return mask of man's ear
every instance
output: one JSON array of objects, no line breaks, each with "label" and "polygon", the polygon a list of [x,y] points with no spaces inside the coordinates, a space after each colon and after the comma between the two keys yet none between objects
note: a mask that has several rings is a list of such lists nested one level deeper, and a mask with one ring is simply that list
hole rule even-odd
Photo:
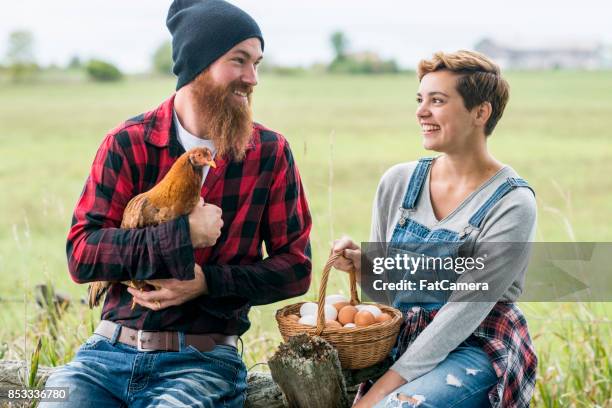
[{"label": "man's ear", "polygon": [[474,108],[475,114],[474,118],[477,125],[481,125],[484,126],[487,122],[491,116],[492,112],[492,106],[490,102],[486,101],[479,105]]}]

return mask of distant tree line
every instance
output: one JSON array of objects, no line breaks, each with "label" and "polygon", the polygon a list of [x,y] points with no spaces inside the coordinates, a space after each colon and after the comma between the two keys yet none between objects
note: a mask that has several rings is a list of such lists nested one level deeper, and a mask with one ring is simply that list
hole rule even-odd
[{"label": "distant tree line", "polygon": [[32,78],[41,69],[35,61],[34,52],[34,38],[31,32],[23,30],[10,32],[8,39],[8,45],[6,55],[7,66],[6,70],[9,76],[15,81],[26,81]]},{"label": "distant tree line", "polygon": [[[35,56],[35,40],[33,34],[26,30],[19,30],[10,33],[8,37],[8,46],[4,61],[4,66],[0,65],[0,73],[4,72],[12,80],[16,82],[23,82],[30,81],[37,77],[41,72],[62,70],[71,75],[77,72],[84,72],[88,78],[95,81],[108,82],[121,80],[124,76],[120,69],[111,62],[96,58],[84,61],[78,56],[74,56],[70,59],[65,67],[61,68],[53,64],[42,68],[37,62]],[[384,60],[376,52],[351,52],[348,37],[341,31],[336,31],[330,37],[330,43],[334,53],[333,60],[325,64],[315,64],[308,68],[296,67],[288,67],[276,64],[269,60],[265,60],[260,66],[260,71],[272,73],[278,75],[293,75],[305,73],[310,70],[316,72],[326,71],[332,73],[365,74],[394,73],[401,71],[394,59]],[[161,75],[172,75],[173,60],[171,42],[165,41],[154,50],[151,58],[152,72]]]},{"label": "distant tree line", "polygon": [[165,41],[157,48],[153,54],[152,60],[154,71],[160,74],[165,75],[171,75],[173,66],[171,41]]},{"label": "distant tree line", "polygon": [[[34,51],[35,45],[35,40],[33,35],[30,31],[24,30],[18,30],[10,33],[8,37],[8,45],[5,57],[5,65],[2,69],[13,82],[28,82],[33,80],[42,72],[46,70],[58,70],[57,66],[53,64],[48,67],[44,68],[39,65],[36,60]],[[87,74],[89,78],[95,81],[116,81],[121,79],[123,75],[119,69],[110,62],[95,58],[83,63],[78,56],[73,56],[65,67],[65,71],[79,71],[84,70]]]},{"label": "distant tree line", "polygon": [[391,59],[387,60],[383,60],[377,53],[369,51],[349,53],[349,41],[346,35],[341,31],[336,31],[331,35],[330,40],[334,53],[334,58],[328,66],[328,71],[335,73],[364,74],[398,73],[400,70],[395,60]]}]

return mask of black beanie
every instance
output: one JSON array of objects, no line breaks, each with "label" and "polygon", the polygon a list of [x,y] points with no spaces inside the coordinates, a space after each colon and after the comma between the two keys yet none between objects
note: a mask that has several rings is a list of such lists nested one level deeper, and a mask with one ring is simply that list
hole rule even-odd
[{"label": "black beanie", "polygon": [[166,22],[168,28],[172,36],[172,55],[174,63],[173,72],[178,78],[176,90],[190,82],[201,72],[237,44],[249,38],[259,38],[263,51],[264,45],[263,37],[257,24],[252,17],[239,8],[223,0],[174,0],[169,9]]}]

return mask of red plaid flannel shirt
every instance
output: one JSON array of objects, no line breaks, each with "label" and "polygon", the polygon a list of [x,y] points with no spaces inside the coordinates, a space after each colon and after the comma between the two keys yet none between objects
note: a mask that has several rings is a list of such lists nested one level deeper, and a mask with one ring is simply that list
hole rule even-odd
[{"label": "red plaid flannel shirt", "polygon": [[[109,133],[98,150],[81,196],[75,209],[67,244],[68,265],[72,279],[76,282],[139,280],[174,278],[182,280],[193,279],[195,262],[202,266],[210,292],[184,304],[155,312],[139,306],[131,310],[132,298],[123,284],[112,284],[102,311],[102,318],[137,329],[160,330],[177,330],[193,333],[243,334],[249,327],[248,312],[252,305],[266,304],[303,294],[308,290],[311,274],[309,234],[311,227],[311,219],[300,177],[287,141],[283,136],[258,124],[254,125],[252,141],[242,162],[232,162],[222,158],[216,159],[217,169],[210,169],[200,193],[205,201],[220,207],[224,224],[221,235],[215,246],[194,251],[190,239],[187,215],[158,226],[128,230],[119,228],[124,208],[132,197],[151,188],[160,181],[184,150],[178,142],[173,121],[173,96],[156,109],[131,119]],[[268,256],[263,260],[263,242]]]},{"label": "red plaid flannel shirt", "polygon": [[[489,391],[489,398],[492,408],[518,408],[529,407],[536,381],[537,357],[528,330],[527,323],[520,309],[513,303],[497,303],[493,309],[472,335],[482,346],[484,351],[488,354],[498,378],[497,384]],[[406,315],[398,340],[398,349],[396,355],[401,356],[409,346],[435,317],[438,310],[429,311],[418,307],[413,307]]]}]

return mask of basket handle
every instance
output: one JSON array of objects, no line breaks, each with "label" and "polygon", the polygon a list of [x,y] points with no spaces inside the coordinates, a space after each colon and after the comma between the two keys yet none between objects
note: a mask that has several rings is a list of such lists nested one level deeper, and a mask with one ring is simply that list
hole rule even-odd
[{"label": "basket handle", "polygon": [[[335,253],[332,251],[329,258],[324,267],[322,278],[319,289],[318,305],[317,324],[315,334],[320,335],[324,329],[325,325],[324,310],[327,285],[330,271],[334,262],[343,255],[341,253]],[[350,304],[355,305],[360,303],[356,285],[356,273],[353,268],[349,273],[350,289],[351,295]]]}]

